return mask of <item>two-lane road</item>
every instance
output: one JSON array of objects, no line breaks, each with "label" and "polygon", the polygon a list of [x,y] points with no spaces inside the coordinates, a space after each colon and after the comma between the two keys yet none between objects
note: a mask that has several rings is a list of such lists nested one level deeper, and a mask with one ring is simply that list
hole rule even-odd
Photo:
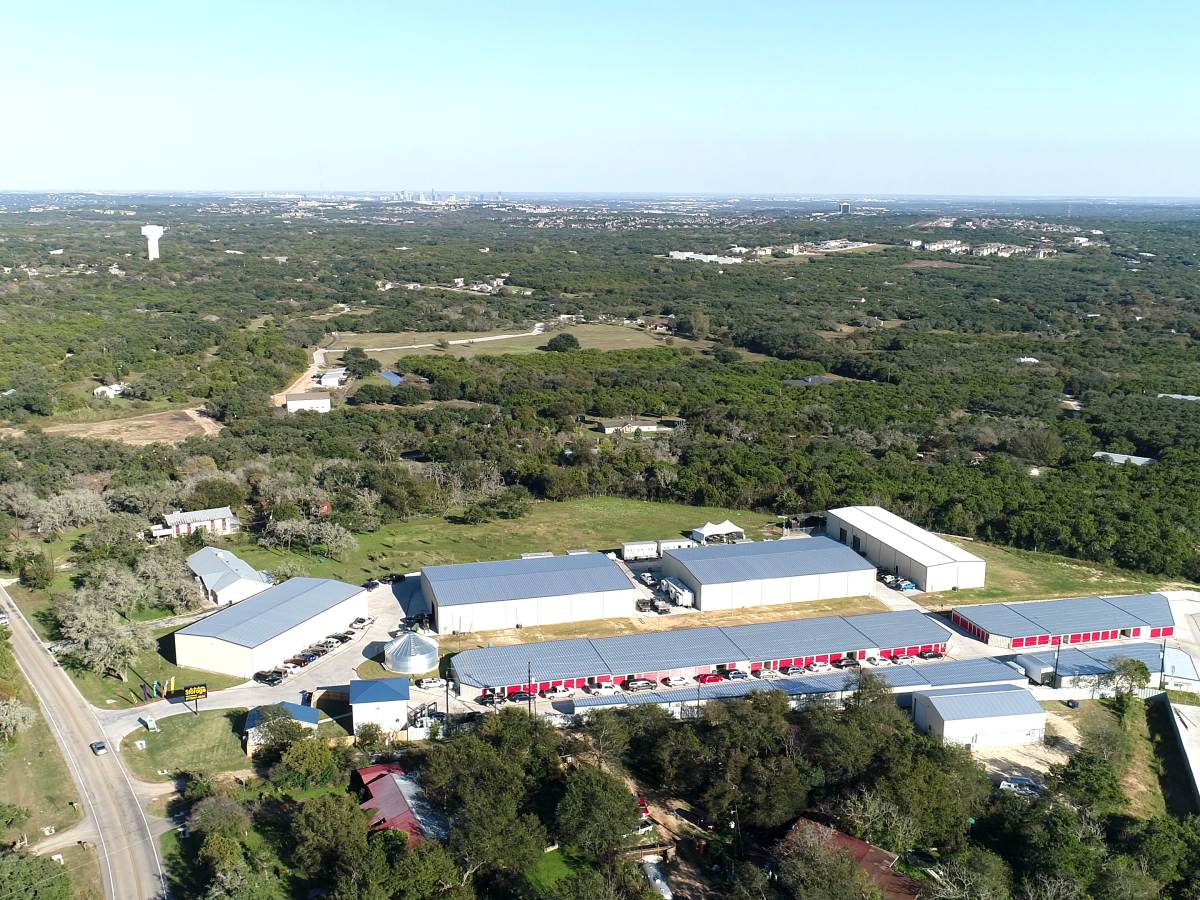
[{"label": "two-lane road", "polygon": [[54,660],[4,588],[0,586],[0,608],[9,615],[13,649],[18,664],[39,700],[42,712],[58,742],[82,800],[83,820],[80,833],[94,835],[105,892],[109,900],[151,900],[165,896],[165,885],[157,841],[121,759],[114,748],[102,756],[95,756],[88,745],[105,737],[93,709]]}]

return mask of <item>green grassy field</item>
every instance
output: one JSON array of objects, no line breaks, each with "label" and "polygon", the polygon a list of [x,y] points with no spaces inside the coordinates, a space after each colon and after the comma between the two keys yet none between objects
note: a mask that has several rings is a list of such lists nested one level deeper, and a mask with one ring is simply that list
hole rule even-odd
[{"label": "green grassy field", "polygon": [[987,584],[985,588],[922,595],[920,603],[931,608],[941,609],[956,605],[1002,601],[1014,601],[1101,594],[1106,595],[1134,594],[1167,589],[1183,589],[1197,587],[1184,582],[1171,582],[1164,579],[1045,553],[1008,548],[976,541],[968,541],[955,538],[954,542],[987,561]]},{"label": "green grassy field", "polygon": [[544,853],[524,875],[534,889],[543,893],[552,891],[557,883],[579,869],[583,863],[561,849],[557,849],[550,852]]},{"label": "green grassy field", "polygon": [[[241,737],[247,710],[241,709],[204,711],[202,707],[199,715],[184,713],[158,721],[159,734],[141,730],[129,735],[122,744],[122,751],[127,764],[134,775],[146,781],[169,781],[172,777],[159,775],[158,770],[163,769],[173,773],[180,771],[201,771],[209,773],[236,771],[252,768],[242,746]],[[134,747],[134,740],[145,740],[147,749],[139,750]]]},{"label": "green grassy field", "polygon": [[[434,347],[397,350],[382,350],[370,353],[386,367],[392,365],[400,358],[417,355],[445,355],[463,358],[510,353],[535,353],[558,331],[574,334],[584,349],[614,350],[669,346],[688,347],[701,351],[709,349],[713,344],[709,341],[698,341],[676,336],[668,338],[628,326],[595,324],[584,324],[553,330],[543,334],[479,342],[478,338],[506,334],[519,334],[521,329],[516,328],[499,331],[475,333],[453,332],[416,332],[339,334],[337,345],[338,351],[353,347],[375,348],[398,347],[413,344],[435,344],[441,340],[455,341],[476,339],[474,343],[458,344],[442,349]],[[767,358],[745,351],[740,351],[746,359],[763,359]],[[329,358],[341,355],[334,351]]]},{"label": "green grassy field", "polygon": [[573,548],[614,549],[626,541],[669,538],[709,520],[718,522],[728,517],[746,529],[749,537],[762,537],[776,520],[771,514],[735,510],[654,503],[614,498],[536,503],[528,515],[518,520],[499,520],[481,525],[454,525],[441,518],[427,518],[385,526],[377,532],[359,536],[359,549],[342,561],[245,544],[233,546],[237,553],[256,568],[269,570],[285,558],[299,563],[310,576],[339,578],[355,584],[387,572],[412,571],[426,565],[519,557],[520,553],[543,549],[560,553]]}]

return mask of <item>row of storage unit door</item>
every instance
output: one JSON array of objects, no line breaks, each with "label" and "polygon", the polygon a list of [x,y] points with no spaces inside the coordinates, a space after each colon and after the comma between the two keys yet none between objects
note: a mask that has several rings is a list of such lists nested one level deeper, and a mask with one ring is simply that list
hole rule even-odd
[{"label": "row of storage unit door", "polygon": [[[1171,637],[1174,630],[1173,626],[1147,628],[1140,627],[1075,633],[1067,635],[1041,635],[1018,637],[1013,637],[1008,641],[1013,649],[1098,642],[1128,638],[1144,638],[1143,631],[1147,631],[1150,638]],[[952,622],[982,642],[989,643],[992,635],[967,619],[954,612],[951,617]]]},{"label": "row of storage unit door", "polygon": [[[557,687],[582,690],[597,684],[611,683],[620,685],[630,680],[646,680],[661,682],[664,678],[677,676],[691,679],[703,674],[715,673],[734,668],[755,672],[765,668],[782,670],[792,666],[805,666],[817,663],[834,663],[848,657],[854,657],[860,660],[867,659],[868,650],[859,650],[749,663],[745,661],[638,673],[617,676],[606,674],[509,685],[499,690],[504,693],[514,693],[520,691],[540,692]],[[923,652],[932,651],[943,653],[947,650],[947,643],[940,643],[881,650],[879,656],[886,658],[914,657]]]}]

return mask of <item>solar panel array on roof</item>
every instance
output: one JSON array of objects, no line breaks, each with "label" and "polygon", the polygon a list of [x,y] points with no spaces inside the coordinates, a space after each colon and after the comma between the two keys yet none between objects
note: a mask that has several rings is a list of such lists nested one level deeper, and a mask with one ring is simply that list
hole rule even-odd
[{"label": "solar panel array on roof", "polygon": [[[951,638],[948,629],[914,610],[854,617],[825,617],[741,626],[696,628],[595,639],[578,639],[466,650],[454,657],[452,665],[459,681],[479,687],[505,686],[527,683],[531,665],[535,682],[602,675],[618,676],[747,661],[753,662],[885,647],[940,644]],[[854,626],[862,618],[868,635]]]},{"label": "solar panel array on roof", "polygon": [[1174,626],[1168,598],[1159,593],[1117,597],[1089,597],[1007,604],[989,604],[954,608],[957,614],[990,634],[1021,637],[1046,634],[1063,635],[1112,629]]},{"label": "solar panel array on roof", "polygon": [[765,541],[726,545],[713,545],[677,550],[668,550],[664,554],[680,563],[700,584],[717,584],[753,580],[784,578],[874,569],[870,563],[851,549],[826,537],[814,537],[806,539],[779,541]]},{"label": "solar panel array on roof", "polygon": [[1023,715],[1045,715],[1045,711],[1029,691],[1021,687],[1010,685],[991,685],[987,686],[954,688],[943,690],[919,692],[913,697],[926,699],[944,721],[965,720]]},{"label": "solar panel array on roof", "polygon": [[257,647],[362,592],[361,587],[330,579],[300,577],[289,580],[214,613],[179,630],[177,634],[216,638],[249,648]]},{"label": "solar panel array on roof", "polygon": [[634,590],[633,584],[616,562],[603,554],[592,552],[561,556],[433,566],[423,569],[423,576],[433,591],[434,599],[439,606],[448,606],[611,591]]}]

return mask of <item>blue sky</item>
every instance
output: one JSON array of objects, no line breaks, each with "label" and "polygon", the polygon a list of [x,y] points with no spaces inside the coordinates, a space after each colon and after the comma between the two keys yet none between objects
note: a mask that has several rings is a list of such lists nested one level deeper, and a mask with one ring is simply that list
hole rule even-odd
[{"label": "blue sky", "polygon": [[1200,196],[1199,3],[1164,1],[1141,7],[1115,0],[939,4],[913,2],[793,3],[627,0],[536,2],[215,2],[105,3],[62,0],[6,9],[0,78],[0,189],[440,189],[524,191],[630,191],[848,194]]}]

